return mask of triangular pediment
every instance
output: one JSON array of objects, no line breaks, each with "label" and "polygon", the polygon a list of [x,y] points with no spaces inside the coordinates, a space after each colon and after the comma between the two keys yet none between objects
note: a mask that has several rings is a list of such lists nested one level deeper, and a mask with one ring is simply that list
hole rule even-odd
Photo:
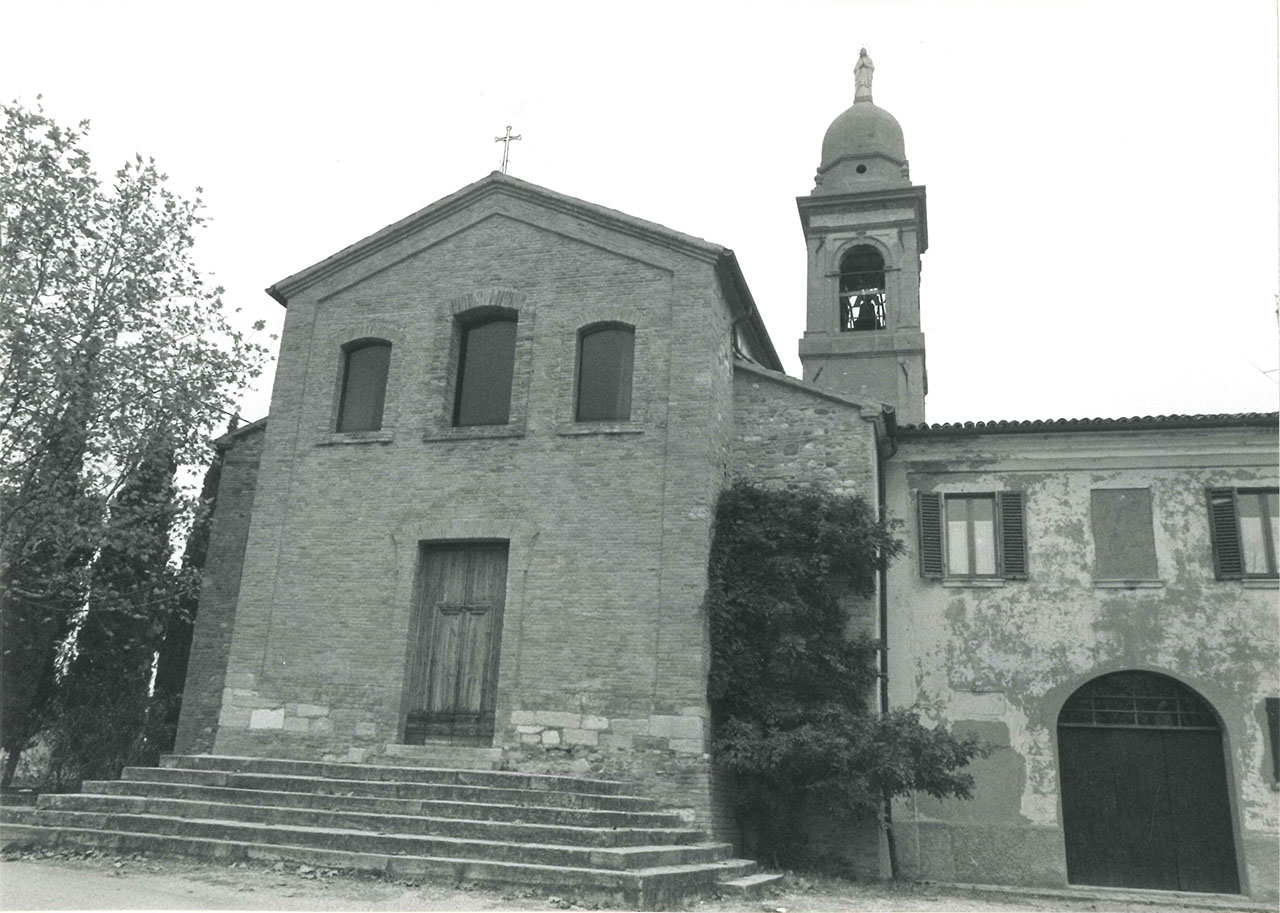
[{"label": "triangular pediment", "polygon": [[338,252],[272,285],[266,292],[283,305],[302,295],[322,298],[363,281],[499,214],[540,230],[551,231],[632,260],[667,270],[680,256],[712,265],[731,308],[740,315],[742,329],[755,338],[755,350],[764,353],[771,367],[781,367],[731,249],[657,224],[495,172],[364,238]]}]

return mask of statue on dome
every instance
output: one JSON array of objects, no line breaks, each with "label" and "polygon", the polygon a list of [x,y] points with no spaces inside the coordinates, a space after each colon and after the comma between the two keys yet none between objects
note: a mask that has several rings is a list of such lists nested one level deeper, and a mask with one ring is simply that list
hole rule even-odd
[{"label": "statue on dome", "polygon": [[870,100],[873,74],[875,68],[873,62],[865,48],[861,48],[859,58],[855,66],[855,100],[863,98]]}]

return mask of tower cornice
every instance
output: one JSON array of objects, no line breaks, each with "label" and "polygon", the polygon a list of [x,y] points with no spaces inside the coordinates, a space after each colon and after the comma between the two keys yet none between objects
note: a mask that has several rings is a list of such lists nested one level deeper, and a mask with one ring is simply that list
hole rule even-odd
[{"label": "tower cornice", "polygon": [[[928,248],[926,197],[925,185],[915,185],[845,193],[803,196],[797,198],[797,205],[805,237],[811,236],[811,221],[814,217],[829,216],[846,216],[856,213],[868,213],[884,209],[910,207],[912,214],[909,218],[889,222],[913,221],[918,225],[919,237],[919,250],[922,254]],[[865,224],[865,219],[859,219],[859,224]]]}]

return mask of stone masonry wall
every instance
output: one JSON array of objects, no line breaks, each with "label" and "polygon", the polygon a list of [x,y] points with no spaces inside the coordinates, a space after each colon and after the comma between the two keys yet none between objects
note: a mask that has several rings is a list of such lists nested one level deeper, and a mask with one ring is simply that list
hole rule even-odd
[{"label": "stone masonry wall", "polygon": [[235,620],[240,580],[264,436],[262,425],[243,431],[220,451],[219,458],[223,461],[193,637],[175,747],[178,753],[204,753],[212,750],[223,699],[224,680]]}]

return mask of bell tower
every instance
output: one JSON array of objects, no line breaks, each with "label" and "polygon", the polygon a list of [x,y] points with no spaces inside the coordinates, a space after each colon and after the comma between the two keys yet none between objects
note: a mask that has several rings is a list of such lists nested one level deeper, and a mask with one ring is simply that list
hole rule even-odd
[{"label": "bell tower", "polygon": [[871,86],[874,63],[863,48],[855,68],[855,103],[832,122],[823,140],[821,162],[810,195],[797,200],[808,253],[807,320],[799,351],[805,380],[855,399],[894,406],[899,424],[925,422],[925,342],[920,323],[919,293],[921,256],[927,248],[925,189],[910,182],[902,129],[893,116],[872,102]]}]

